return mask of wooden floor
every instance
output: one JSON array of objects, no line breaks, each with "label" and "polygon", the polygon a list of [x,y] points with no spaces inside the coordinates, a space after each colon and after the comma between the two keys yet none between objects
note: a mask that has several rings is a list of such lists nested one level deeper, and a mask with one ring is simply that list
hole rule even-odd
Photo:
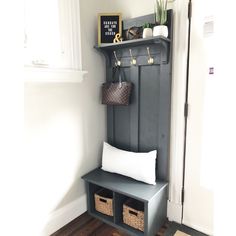
[{"label": "wooden floor", "polygon": [[[86,213],[85,213],[80,216],[59,230],[50,236],[130,236],[128,234],[114,228],[104,223],[99,220],[92,217]],[[177,230],[181,230],[181,232],[183,232],[187,233],[192,236],[208,236],[204,234],[197,231],[186,226],[182,225],[172,222],[168,222],[167,224],[163,226],[161,230],[157,234],[157,236],[173,236],[176,232]]]},{"label": "wooden floor", "polygon": [[129,235],[106,224],[90,216],[86,213],[84,213],[84,214],[74,220],[61,229],[56,232],[56,233],[52,234],[52,236],[129,236]]}]

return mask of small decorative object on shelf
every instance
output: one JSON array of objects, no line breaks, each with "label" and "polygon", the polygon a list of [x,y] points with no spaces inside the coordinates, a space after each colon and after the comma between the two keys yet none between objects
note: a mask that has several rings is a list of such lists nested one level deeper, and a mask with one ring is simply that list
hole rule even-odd
[{"label": "small decorative object on shelf", "polygon": [[113,41],[118,34],[119,34],[119,38],[121,38],[122,31],[121,14],[119,13],[106,13],[102,14],[102,13],[98,15],[98,45],[99,45],[103,43],[113,43]]},{"label": "small decorative object on shelf", "polygon": [[152,37],[153,35],[151,25],[150,23],[145,23],[143,26],[143,38]]},{"label": "small decorative object on shelf", "polygon": [[129,40],[135,39],[142,38],[142,33],[140,28],[138,27],[134,27],[136,26],[132,27],[127,30],[125,36],[126,34],[126,38],[124,39]]},{"label": "small decorative object on shelf", "polygon": [[157,25],[153,27],[153,36],[161,36],[168,37],[168,28],[165,24],[167,21],[167,0],[156,0],[155,5],[155,21]]},{"label": "small decorative object on shelf", "polygon": [[122,38],[120,33],[117,33],[115,36],[114,40],[113,38],[113,43],[122,42],[123,40],[123,38]]}]

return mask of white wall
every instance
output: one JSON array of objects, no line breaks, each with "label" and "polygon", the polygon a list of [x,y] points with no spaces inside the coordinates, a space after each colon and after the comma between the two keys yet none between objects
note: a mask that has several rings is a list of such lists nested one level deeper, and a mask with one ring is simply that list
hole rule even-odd
[{"label": "white wall", "polygon": [[209,75],[209,67],[214,66],[214,36],[209,34],[207,37],[204,31],[204,23],[207,17],[213,16],[212,8],[213,2],[202,0],[193,3],[192,9],[191,30],[190,61],[189,71],[189,93],[188,97],[189,109],[186,143],[185,186],[185,197],[184,206],[183,223],[188,226],[196,229],[208,235],[213,235],[213,213],[214,195],[212,190],[213,186],[213,171],[212,164],[215,159],[215,153],[213,152],[215,145],[214,139],[215,133],[214,134],[215,127],[212,122],[215,116],[214,108],[215,96],[218,96],[214,86],[214,75]]},{"label": "white wall", "polygon": [[[215,18],[215,55],[215,71],[214,86],[215,90],[214,103],[214,117],[212,122],[215,126],[214,139],[211,141],[215,144],[214,149],[214,164],[211,165],[215,172],[214,187],[215,198],[214,217],[214,228],[216,236],[227,235],[232,235],[232,228],[227,225],[235,225],[235,219],[236,205],[233,200],[236,199],[235,183],[236,175],[235,167],[236,165],[236,150],[235,145],[236,123],[236,111],[235,107],[236,95],[235,90],[236,86],[235,71],[236,34],[234,29],[235,7],[228,7],[227,12],[222,12],[222,6],[220,2],[214,2]],[[227,41],[224,46],[220,46],[225,40],[225,32],[231,32]],[[235,6],[235,1],[229,1],[230,6]],[[222,17],[226,19],[228,23],[226,25],[222,21]],[[228,192],[222,191],[222,186],[226,191]]]},{"label": "white wall", "polygon": [[25,128],[26,154],[30,162],[26,164],[31,167],[29,175],[31,185],[32,213],[34,216],[37,211],[36,219],[30,225],[32,235],[38,235],[42,229],[45,235],[53,232],[79,215],[86,210],[86,203],[84,183],[81,179],[81,176],[99,165],[101,157],[101,151],[102,143],[106,138],[106,107],[100,104],[100,87],[105,78],[105,67],[104,58],[93,47],[97,40],[97,13],[109,11],[109,7],[108,0],[93,1],[91,0],[80,0],[82,43],[82,58],[83,70],[89,71],[85,78],[81,83],[46,83],[42,84],[32,83],[25,83]]},{"label": "white wall", "polygon": [[141,0],[135,0],[135,2],[131,0],[115,0],[113,4],[113,11],[116,12],[121,12],[122,14],[122,18],[124,19],[131,18],[135,17],[149,14],[153,13],[154,9],[154,0],[145,0],[147,1]]}]

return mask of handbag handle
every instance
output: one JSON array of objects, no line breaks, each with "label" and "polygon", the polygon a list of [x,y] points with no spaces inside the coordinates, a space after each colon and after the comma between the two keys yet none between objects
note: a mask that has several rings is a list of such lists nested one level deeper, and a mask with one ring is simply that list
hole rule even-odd
[{"label": "handbag handle", "polygon": [[120,67],[118,68],[119,78],[119,88],[123,87],[122,86],[122,81],[121,74]]},{"label": "handbag handle", "polygon": [[120,67],[115,67],[116,69],[113,73],[113,79],[114,79],[116,71],[118,71],[119,84],[119,88],[123,87],[122,86],[122,78],[121,74]]}]

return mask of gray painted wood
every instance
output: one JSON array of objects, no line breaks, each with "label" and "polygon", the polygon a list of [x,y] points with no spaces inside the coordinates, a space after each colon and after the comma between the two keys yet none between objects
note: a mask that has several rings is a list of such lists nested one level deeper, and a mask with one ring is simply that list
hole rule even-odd
[{"label": "gray painted wood", "polygon": [[126,20],[123,21],[123,30],[126,30],[130,28],[135,26],[138,27],[142,27],[145,21],[146,22],[154,24],[155,21],[154,14],[148,14],[150,15],[141,16],[143,17],[138,17]]},{"label": "gray painted wood", "polygon": [[[133,50],[132,51],[133,57],[136,57],[137,65],[148,65],[147,60],[147,47],[149,47],[151,56],[154,58],[154,64],[168,63],[169,59],[171,40],[162,36],[158,36],[150,38],[142,39],[138,39],[126,41],[120,43],[112,44],[103,44],[99,46],[95,46],[96,49],[101,52],[105,55],[108,66],[115,66],[115,58],[113,52],[115,50],[118,58],[122,58],[122,67],[126,66],[130,67],[130,54],[129,49]],[[164,49],[164,53],[162,59],[160,54]]]},{"label": "gray painted wood", "polygon": [[86,175],[82,177],[85,181],[111,190],[117,193],[118,193],[146,202],[150,201],[153,197],[159,193],[162,189],[168,185],[167,182],[161,181],[163,182],[157,182],[157,184],[155,185],[151,185],[120,175],[111,173],[104,171],[99,168],[92,171]]},{"label": "gray painted wood", "polygon": [[114,197],[115,213],[115,223],[117,224],[121,224],[123,221],[123,205],[126,201],[128,198],[127,196],[119,193],[114,193]]},{"label": "gray painted wood", "polygon": [[[112,143],[115,143],[117,147],[123,147],[123,149],[128,150],[130,149],[130,135],[126,132],[123,131],[126,130],[130,130],[130,107],[128,106],[113,106],[114,111],[113,122],[113,127],[110,128],[113,129],[113,138],[114,142]],[[125,79],[125,81],[129,80],[130,76],[130,69],[128,68],[122,68],[121,71],[121,75],[124,81]],[[118,74],[116,74],[116,79],[118,82]],[[109,115],[107,118],[109,119]]]},{"label": "gray painted wood", "polygon": [[[142,152],[157,149],[158,153],[158,160],[157,175],[158,179],[168,180],[168,165],[169,153],[170,127],[171,91],[171,81],[170,64],[157,64],[153,65],[146,65],[126,67],[121,68],[124,79],[133,83],[133,87],[130,106],[108,106],[108,114],[107,118],[108,122],[108,142],[114,146],[126,150],[137,151]],[[141,50],[146,50],[145,48]]]},{"label": "gray painted wood", "polygon": [[[103,45],[100,49],[111,56],[110,62],[110,67],[113,68],[115,64],[115,59],[110,50],[116,50],[117,57],[121,60],[121,69],[124,79],[133,83],[133,87],[131,99],[131,104],[128,106],[108,106],[107,111],[108,133],[108,142],[112,145],[121,149],[139,152],[145,152],[157,149],[158,153],[157,164],[157,179],[168,181],[169,177],[168,167],[169,159],[170,127],[171,95],[171,55],[170,46],[172,34],[172,29],[171,25],[172,21],[170,16],[172,12],[168,12],[169,17],[168,21],[170,34],[169,40],[162,37],[155,39],[141,39],[126,41],[119,44]],[[148,59],[146,46],[150,48],[151,55],[154,59],[154,65],[148,65],[147,61]],[[133,56],[137,58],[137,66],[130,65],[130,61],[129,48],[131,48]],[[152,19],[151,15],[136,18],[130,21],[139,22],[145,19]],[[124,21],[125,29],[131,23]],[[107,80],[110,81],[111,77],[107,73]],[[119,80],[116,75],[115,80]]]},{"label": "gray painted wood", "polygon": [[121,68],[127,81],[131,81],[134,85],[132,93],[131,102],[130,106],[108,106],[108,116],[107,119],[109,124],[108,133],[108,141],[113,145],[121,149],[142,152],[157,149],[158,153],[158,162],[157,175],[158,179],[168,180],[168,165],[169,153],[170,127],[171,91],[171,82],[170,65],[166,64],[162,64],[160,65],[128,67]]},{"label": "gray painted wood", "polygon": [[[150,236],[154,236],[160,229],[166,220],[167,202],[167,183],[158,184],[157,186],[153,186],[141,183],[137,181],[119,175],[113,174],[97,169],[97,170],[91,172],[83,177],[86,181],[87,188],[88,192],[88,212],[93,216],[113,226],[124,230],[131,235]],[[123,204],[130,196],[141,201],[144,203],[144,232],[139,231],[123,223]],[[113,201],[114,217],[108,216],[96,211],[94,201],[94,194],[102,187],[104,187],[112,190],[115,189],[113,193]],[[135,189],[143,190],[137,194]],[[138,197],[141,192],[142,198]]]},{"label": "gray painted wood", "polygon": [[[129,108],[130,110],[130,133],[134,135],[131,135],[130,138],[130,146],[131,146],[133,151],[138,152],[139,150],[139,120],[137,115],[135,115],[139,113],[139,105],[140,91],[137,89],[133,89],[132,92],[131,103]],[[132,66],[130,69],[130,80],[133,84],[134,87],[138,88],[139,86],[139,67],[135,66]]]},{"label": "gray painted wood", "polygon": [[[106,172],[99,169],[94,170],[82,177],[86,182],[88,210],[91,215],[96,217],[111,225],[124,230],[131,235],[146,236],[154,236],[165,222],[167,213],[167,191],[169,172],[168,174],[170,131],[171,91],[172,25],[172,11],[168,10],[168,16],[169,38],[159,37],[155,37],[147,39],[140,39],[127,41],[115,44],[103,45],[99,47],[95,47],[105,55],[106,61],[106,73],[107,81],[118,80],[118,75],[112,76],[115,63],[115,59],[112,50],[116,50],[117,56],[121,61],[121,70],[123,78],[127,81],[131,81],[134,84],[131,99],[131,104],[128,106],[107,106],[107,130],[108,142],[114,146],[126,150],[138,152],[145,152],[157,149],[158,153],[157,164],[157,183],[155,186],[146,184],[127,177]],[[145,227],[145,232],[134,229],[124,224],[122,220],[122,213],[123,203],[129,196],[144,203]],[[113,201],[114,217],[107,216],[100,213],[95,210],[94,199],[94,193],[101,187],[109,189],[113,192]],[[140,27],[145,22],[151,22],[154,18],[152,13],[151,15],[140,17],[122,22],[125,30],[135,25]],[[129,49],[132,49],[133,56],[136,57],[137,63],[136,67],[130,64],[130,60]],[[151,55],[154,59],[153,65],[148,65],[147,47],[150,48]]]},{"label": "gray painted wood", "polygon": [[167,220],[166,216],[167,214],[167,187],[157,195],[148,203],[147,208],[148,208],[147,213],[148,211],[147,218],[147,229],[146,234],[147,236],[152,235],[156,235],[156,234],[161,228],[165,223]]},{"label": "gray painted wood", "polygon": [[142,45],[156,44],[163,43],[168,44],[170,43],[170,39],[162,36],[156,36],[152,37],[143,39],[142,38],[138,39],[129,40],[112,44],[111,43],[107,44],[104,43],[98,46],[95,46],[96,49],[103,50],[108,50],[108,51],[120,49],[125,48],[134,47],[134,43],[136,47],[137,46]]},{"label": "gray painted wood", "polygon": [[[114,111],[113,106],[107,106],[107,117],[110,117],[110,119],[107,119],[107,133],[108,141],[109,143],[113,143],[114,141],[114,134],[113,130],[114,122],[113,123],[114,119]],[[106,69],[107,81],[112,81],[113,69],[114,68],[112,68],[107,65]],[[109,64],[109,59],[106,60],[107,64]]]},{"label": "gray painted wood", "polygon": [[100,188],[101,187],[93,184],[88,184],[90,183],[86,182],[86,185],[87,193],[90,194],[88,195],[93,197],[87,198],[87,204],[89,213],[90,212],[94,209],[95,209],[95,206],[94,195]]}]

